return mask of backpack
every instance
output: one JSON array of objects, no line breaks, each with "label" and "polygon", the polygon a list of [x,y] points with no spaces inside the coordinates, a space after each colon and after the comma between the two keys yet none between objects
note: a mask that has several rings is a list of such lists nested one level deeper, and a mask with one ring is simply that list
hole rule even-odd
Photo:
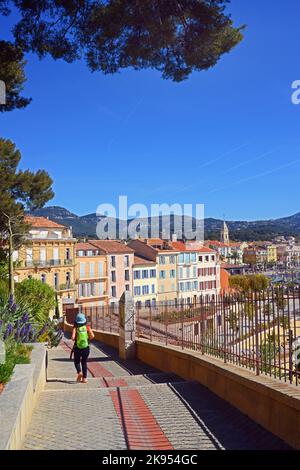
[{"label": "backpack", "polygon": [[88,347],[89,345],[87,328],[86,325],[82,325],[84,326],[77,327],[76,336],[76,344],[77,348],[82,349],[84,349]]}]

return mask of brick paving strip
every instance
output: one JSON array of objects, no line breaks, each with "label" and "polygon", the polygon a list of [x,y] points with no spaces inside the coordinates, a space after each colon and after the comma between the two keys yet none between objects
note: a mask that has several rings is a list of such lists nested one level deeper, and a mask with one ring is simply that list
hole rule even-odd
[{"label": "brick paving strip", "polygon": [[118,390],[109,391],[124,431],[126,441],[129,450],[169,450],[174,448],[169,441],[138,391],[136,389]]}]

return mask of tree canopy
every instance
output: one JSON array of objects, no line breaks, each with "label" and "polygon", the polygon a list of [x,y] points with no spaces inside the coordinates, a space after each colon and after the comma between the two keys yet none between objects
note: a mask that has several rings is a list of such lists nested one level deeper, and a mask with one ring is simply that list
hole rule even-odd
[{"label": "tree canopy", "polygon": [[268,288],[270,284],[270,280],[266,276],[262,274],[257,274],[253,275],[234,275],[229,278],[229,283],[230,287],[239,291],[244,292],[250,292],[248,291],[257,292],[262,291]]},{"label": "tree canopy", "polygon": [[[8,106],[2,106],[2,111],[25,106],[29,101],[19,96],[24,82],[23,52],[34,52],[41,58],[47,55],[70,62],[83,57],[91,71],[100,71],[105,74],[115,73],[124,68],[132,67],[136,69],[152,68],[161,71],[163,78],[178,81],[184,80],[194,71],[206,70],[215,65],[223,54],[228,52],[242,40],[242,30],[244,26],[236,27],[226,9],[229,0],[46,0],[35,2],[26,0],[0,0],[0,14],[9,15],[12,7],[18,10],[18,20],[13,28],[14,44],[0,41],[0,60],[5,51],[10,58],[6,70],[8,97]],[[3,73],[1,60],[0,79]]]},{"label": "tree canopy", "polygon": [[55,195],[52,190],[52,180],[46,171],[40,170],[36,172],[32,172],[28,170],[24,170],[17,169],[21,159],[21,155],[12,141],[0,138],[0,233],[2,239],[7,240],[8,236],[8,223],[10,219],[12,231],[16,236],[14,241],[17,245],[17,240],[22,241],[22,235],[26,230],[26,225],[24,222],[24,214],[26,210],[40,208]]}]

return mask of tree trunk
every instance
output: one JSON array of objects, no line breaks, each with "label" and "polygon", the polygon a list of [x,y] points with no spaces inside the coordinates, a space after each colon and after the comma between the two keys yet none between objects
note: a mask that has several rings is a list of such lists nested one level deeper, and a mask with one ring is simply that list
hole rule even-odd
[{"label": "tree trunk", "polygon": [[11,296],[14,296],[14,275],[13,256],[13,237],[10,219],[9,219],[8,223],[9,233],[9,292]]}]

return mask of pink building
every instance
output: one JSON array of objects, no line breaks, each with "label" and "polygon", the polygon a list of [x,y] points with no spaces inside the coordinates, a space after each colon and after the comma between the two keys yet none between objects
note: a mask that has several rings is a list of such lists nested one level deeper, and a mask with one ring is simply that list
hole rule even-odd
[{"label": "pink building", "polygon": [[110,304],[117,303],[125,290],[133,293],[132,267],[134,262],[134,250],[124,243],[114,240],[89,240],[90,243],[102,251],[101,252],[106,254],[107,258],[108,284],[109,300]]}]

